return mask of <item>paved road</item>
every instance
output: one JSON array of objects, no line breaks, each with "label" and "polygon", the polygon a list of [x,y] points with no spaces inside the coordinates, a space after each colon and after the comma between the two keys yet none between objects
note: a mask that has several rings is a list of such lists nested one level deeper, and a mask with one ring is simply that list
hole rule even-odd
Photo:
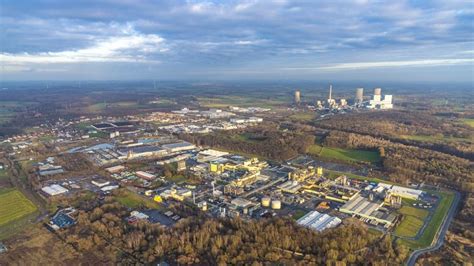
[{"label": "paved road", "polygon": [[439,249],[443,245],[444,241],[447,231],[456,212],[457,207],[460,199],[460,193],[456,191],[455,193],[455,197],[448,213],[448,214],[443,221],[441,228],[438,232],[435,238],[437,238],[435,243],[430,246],[426,248],[420,249],[413,252],[408,259],[407,264],[409,266],[413,266],[418,258],[420,256],[426,253],[434,251]]}]

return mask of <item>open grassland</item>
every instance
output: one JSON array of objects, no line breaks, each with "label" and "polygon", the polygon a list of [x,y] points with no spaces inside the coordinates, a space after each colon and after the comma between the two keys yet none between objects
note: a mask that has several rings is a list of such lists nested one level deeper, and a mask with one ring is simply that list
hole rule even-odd
[{"label": "open grassland", "polygon": [[8,171],[4,169],[3,169],[1,170],[0,171],[0,179],[4,179],[8,178]]},{"label": "open grassland", "polygon": [[402,237],[415,237],[423,225],[425,220],[429,213],[427,210],[415,208],[410,206],[403,206],[399,211],[403,216],[402,221],[395,230],[395,234]]},{"label": "open grassland", "polygon": [[337,148],[324,147],[317,144],[313,144],[309,149],[308,153],[314,155],[319,156],[325,158],[334,159],[342,161],[357,162],[366,162],[375,163],[381,160],[379,153],[375,151],[356,150]]},{"label": "open grassland", "polygon": [[402,138],[412,140],[424,142],[470,142],[470,143],[474,142],[474,137],[465,137],[467,138],[454,137],[439,135],[403,135]]},{"label": "open grassland", "polygon": [[14,189],[12,190],[6,190],[0,191],[0,226],[4,225],[36,211],[36,206],[29,200],[19,191]]},{"label": "open grassland", "polygon": [[454,198],[454,194],[449,192],[435,192],[431,191],[429,192],[435,194],[440,197],[440,201],[432,217],[423,233],[419,239],[415,240],[411,240],[401,239],[399,240],[401,243],[406,245],[412,249],[424,248],[430,246],[442,223],[449,210],[449,209],[453,202]]},{"label": "open grassland", "polygon": [[398,211],[402,214],[408,216],[412,216],[420,219],[424,219],[428,216],[429,212],[427,210],[423,209],[421,209],[409,206],[404,206]]},{"label": "open grassland", "polygon": [[469,126],[474,128],[474,118],[464,118],[466,119],[462,119],[461,121],[466,124],[469,125]]},{"label": "open grassland", "polygon": [[265,98],[257,97],[235,96],[219,96],[217,97],[198,97],[198,101],[201,106],[211,108],[225,108],[231,106],[248,107],[252,107],[256,106],[266,108],[270,108],[284,104],[288,99],[276,98]]},{"label": "open grassland", "polygon": [[148,208],[154,208],[154,209],[158,208],[158,204],[150,199],[146,199],[142,197],[141,196],[127,190],[124,189],[118,192],[120,193],[115,197],[118,202],[126,207],[131,208],[137,208],[141,206]]},{"label": "open grassland", "polygon": [[423,225],[424,221],[413,216],[404,216],[402,221],[397,227],[394,232],[397,236],[404,237],[415,237]]},{"label": "open grassland", "polygon": [[297,210],[292,214],[292,218],[295,220],[297,220],[301,218],[305,215],[307,214],[307,212],[303,210],[297,209],[299,210]]},{"label": "open grassland", "polygon": [[290,119],[298,121],[302,121],[306,122],[315,119],[315,113],[301,112],[297,113],[296,113],[289,116]]}]

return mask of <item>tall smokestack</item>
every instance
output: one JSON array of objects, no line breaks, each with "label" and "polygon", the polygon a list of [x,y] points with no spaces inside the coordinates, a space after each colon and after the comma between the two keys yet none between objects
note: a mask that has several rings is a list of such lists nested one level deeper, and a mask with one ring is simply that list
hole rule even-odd
[{"label": "tall smokestack", "polygon": [[331,83],[329,90],[329,98],[327,99],[331,100],[332,98],[332,85]]}]

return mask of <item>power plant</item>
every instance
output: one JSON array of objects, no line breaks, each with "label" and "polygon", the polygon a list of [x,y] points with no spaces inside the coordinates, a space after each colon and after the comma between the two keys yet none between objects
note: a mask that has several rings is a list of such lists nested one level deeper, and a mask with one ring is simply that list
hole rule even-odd
[{"label": "power plant", "polygon": [[367,108],[372,109],[391,109],[393,108],[392,99],[392,95],[385,95],[382,101],[382,92],[381,88],[375,88],[374,90],[374,94],[373,99],[370,100],[368,106],[367,104]]},{"label": "power plant", "polygon": [[325,101],[317,100],[315,103],[315,108],[322,110],[344,110],[364,107],[370,109],[389,109],[393,108],[392,99],[392,95],[382,95],[382,88],[375,88],[373,97],[368,101],[364,101],[364,88],[356,88],[355,97],[351,105],[349,105],[347,100],[342,98],[336,100],[333,96],[333,86],[330,84],[329,89],[328,99]]}]

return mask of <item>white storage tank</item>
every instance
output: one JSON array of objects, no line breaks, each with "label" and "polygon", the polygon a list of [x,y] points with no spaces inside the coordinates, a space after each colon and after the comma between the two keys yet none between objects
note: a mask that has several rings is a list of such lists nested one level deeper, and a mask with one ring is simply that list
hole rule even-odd
[{"label": "white storage tank", "polygon": [[273,200],[271,203],[271,208],[277,210],[277,209],[281,209],[281,201],[279,200]]},{"label": "white storage tank", "polygon": [[271,198],[269,197],[263,197],[261,201],[262,206],[265,207],[270,207]]}]

